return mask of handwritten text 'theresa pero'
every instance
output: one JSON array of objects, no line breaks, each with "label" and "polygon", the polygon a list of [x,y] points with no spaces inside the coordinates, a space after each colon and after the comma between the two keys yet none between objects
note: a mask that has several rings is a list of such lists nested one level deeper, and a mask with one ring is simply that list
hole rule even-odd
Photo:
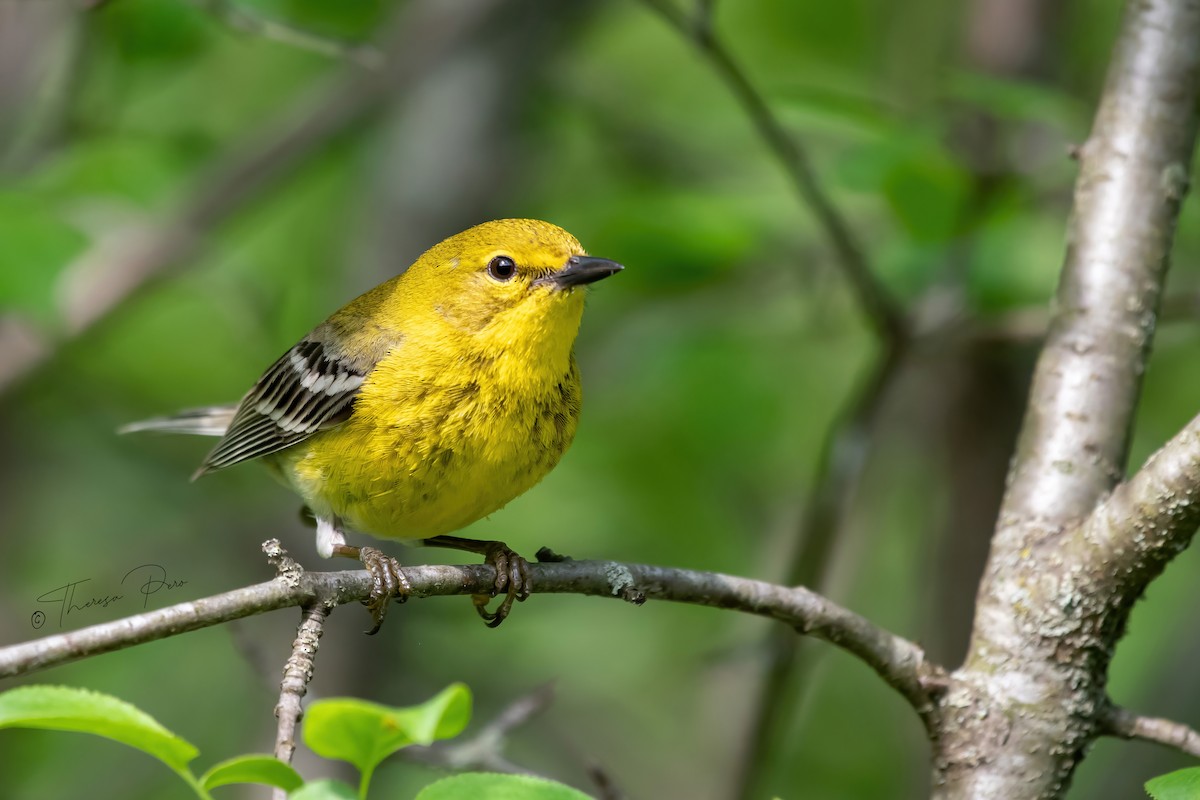
[{"label": "handwritten text 'theresa pero'", "polygon": [[37,598],[37,603],[53,607],[46,611],[38,610],[33,613],[31,623],[36,630],[45,624],[48,613],[51,618],[56,616],[60,629],[70,614],[93,609],[106,608],[124,601],[130,593],[140,594],[143,599],[142,608],[148,607],[150,596],[158,592],[172,590],[186,585],[186,580],[168,578],[165,567],[157,564],[143,564],[129,570],[120,581],[120,590],[112,593],[95,593],[95,587],[85,585],[93,581],[89,578],[71,582],[43,594]]}]

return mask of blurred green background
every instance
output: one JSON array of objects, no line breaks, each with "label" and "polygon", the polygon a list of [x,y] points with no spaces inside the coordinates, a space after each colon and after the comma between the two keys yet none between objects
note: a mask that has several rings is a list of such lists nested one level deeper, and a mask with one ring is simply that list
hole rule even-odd
[{"label": "blurred green background", "polygon": [[[8,374],[0,400],[0,645],[139,612],[141,596],[32,624],[40,596],[78,580],[80,597],[117,594],[128,570],[152,562],[186,585],[145,598],[151,609],[270,578],[258,543],[275,535],[309,568],[322,568],[293,498],[253,465],[187,483],[208,445],[199,439],[115,436],[119,424],[183,407],[236,400],[270,362],[333,309],[399,270],[435,241],[488,217],[535,216],[560,224],[628,270],[592,291],[578,347],[586,391],[583,421],[573,449],[545,483],[468,532],[505,541],[527,556],[544,544],[576,557],[649,562],[783,581],[821,474],[821,448],[884,351],[861,317],[812,214],[797,201],[784,171],[701,51],[643,2],[504,1],[477,33],[442,46],[390,0],[0,0],[0,376]],[[838,449],[866,459],[863,475],[839,491],[846,512],[818,534],[832,543],[816,583],[833,597],[957,665],[1028,378],[1061,260],[1074,171],[1067,149],[1085,138],[1121,11],[1117,0],[742,0],[711,3],[712,26],[789,132],[807,145],[815,168],[885,285],[912,313],[921,331],[879,399],[868,436]],[[596,764],[632,798],[734,798],[759,683],[769,658],[764,621],[697,608],[535,595],[497,632],[482,627],[465,598],[415,602],[394,610],[380,636],[365,638],[366,612],[346,607],[333,614],[318,658],[312,696],[358,695],[391,704],[417,703],[457,679],[476,693],[476,726],[547,680],[557,687],[552,707],[512,735],[507,754],[518,764],[589,790],[587,768]],[[241,752],[271,750],[278,679],[299,613],[287,610],[46,671],[29,680],[91,687],[131,701],[201,747],[200,767]],[[760,798],[907,798],[927,790],[927,746],[915,715],[866,668],[838,650],[814,642],[803,648],[810,678],[750,792]],[[1200,715],[1200,633],[1175,621],[1200,600],[1200,555],[1181,556],[1138,607],[1115,662],[1110,690],[1119,703],[1195,722]],[[68,734],[0,730],[0,773],[19,798],[151,798],[184,796],[167,770],[116,744]],[[1165,318],[1146,382],[1133,453],[1135,465],[1196,412],[1194,264],[1200,254],[1200,211],[1184,208]],[[1102,740],[1078,772],[1071,798],[1141,797],[1141,782],[1184,761],[1148,746]],[[133,271],[151,245],[168,247],[167,267],[78,337],[73,316]],[[296,31],[421,56],[404,81],[381,80],[370,51],[322,53],[286,39]],[[422,766],[390,762],[375,776],[375,796],[410,797],[432,774]],[[355,101],[354,113],[290,150],[280,146],[306,119],[330,121]],[[273,169],[221,184],[223,174],[263,156]],[[301,751],[296,764],[307,778],[340,772]],[[401,560],[455,558],[440,551],[410,551]],[[443,13],[473,15],[473,0],[456,0]]]}]

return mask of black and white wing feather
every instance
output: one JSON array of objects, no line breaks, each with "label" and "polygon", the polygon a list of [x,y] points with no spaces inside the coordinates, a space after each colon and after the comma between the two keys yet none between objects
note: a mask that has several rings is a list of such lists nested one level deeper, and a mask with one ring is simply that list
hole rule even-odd
[{"label": "black and white wing feather", "polygon": [[373,363],[364,364],[343,356],[323,341],[323,329],[319,328],[286,353],[269,368],[242,400],[225,433],[193,477],[276,452],[295,444],[322,430],[338,425],[350,417],[354,400]]}]

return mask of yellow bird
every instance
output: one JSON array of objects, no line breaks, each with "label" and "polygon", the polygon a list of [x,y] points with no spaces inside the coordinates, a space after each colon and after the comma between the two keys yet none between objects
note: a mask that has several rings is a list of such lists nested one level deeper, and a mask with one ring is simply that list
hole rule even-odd
[{"label": "yellow bird", "polygon": [[392,594],[405,598],[409,588],[396,560],[373,548],[347,545],[344,532],[349,528],[386,539],[411,540],[483,554],[498,572],[493,593],[507,594],[495,613],[486,611],[487,596],[475,597],[476,608],[489,626],[497,626],[530,590],[527,562],[501,542],[472,540],[447,535],[499,509],[540,481],[559,461],[575,435],[581,400],[580,378],[573,351],[584,305],[584,286],[622,270],[620,263],[587,255],[575,237],[550,222],[508,218],[475,226],[432,247],[404,272],[355,299],[309,333],[265,371],[239,404],[196,409],[128,425],[122,432],[151,430],[221,436],[193,478],[251,459],[261,459],[302,498],[316,520],[318,554],[357,557],[372,574],[375,584],[368,605],[377,632]]}]

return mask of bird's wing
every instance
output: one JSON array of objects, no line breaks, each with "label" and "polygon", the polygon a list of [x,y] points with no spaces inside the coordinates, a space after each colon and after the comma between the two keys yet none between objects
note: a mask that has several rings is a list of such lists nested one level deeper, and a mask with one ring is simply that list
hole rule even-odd
[{"label": "bird's wing", "polygon": [[374,363],[368,360],[348,357],[330,343],[323,325],[299,342],[273,364],[243,398],[226,431],[193,477],[276,452],[347,420],[350,416],[354,399]]}]

